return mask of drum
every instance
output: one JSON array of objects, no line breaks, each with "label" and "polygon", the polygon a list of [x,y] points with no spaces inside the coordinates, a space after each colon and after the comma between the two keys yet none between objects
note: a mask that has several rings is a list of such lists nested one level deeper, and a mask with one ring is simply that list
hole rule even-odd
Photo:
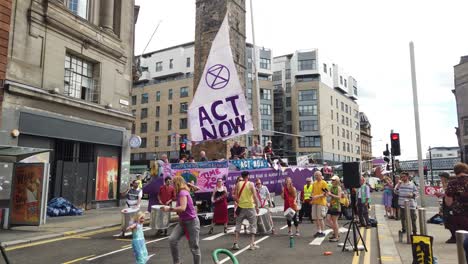
[{"label": "drum", "polygon": [[271,214],[268,209],[262,208],[260,208],[257,217],[257,232],[260,233],[268,233],[272,231],[272,225],[270,221],[271,217]]},{"label": "drum", "polygon": [[139,208],[128,208],[121,210],[121,212],[122,217],[121,218],[121,229],[124,234],[126,229],[130,224],[130,222],[135,215],[139,212]]},{"label": "drum", "polygon": [[160,209],[165,206],[162,205],[155,205],[150,208],[152,208],[151,213],[150,226],[152,229],[161,230],[167,229],[169,227],[170,217],[170,212],[164,212]]}]

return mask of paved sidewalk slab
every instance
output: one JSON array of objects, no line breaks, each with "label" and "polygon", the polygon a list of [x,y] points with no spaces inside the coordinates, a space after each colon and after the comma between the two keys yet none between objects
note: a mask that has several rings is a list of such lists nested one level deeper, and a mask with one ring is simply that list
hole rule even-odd
[{"label": "paved sidewalk slab", "polygon": [[375,207],[375,214],[378,225],[377,227],[378,231],[379,247],[381,263],[384,264],[401,264],[402,261],[392,236],[389,226],[385,217],[385,209],[383,205],[378,205],[378,203]]}]

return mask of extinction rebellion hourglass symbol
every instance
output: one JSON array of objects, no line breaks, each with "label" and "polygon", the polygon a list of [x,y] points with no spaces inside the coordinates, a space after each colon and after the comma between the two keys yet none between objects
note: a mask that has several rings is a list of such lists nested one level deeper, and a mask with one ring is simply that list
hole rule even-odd
[{"label": "extinction rebellion hourglass symbol", "polygon": [[207,85],[211,88],[216,90],[224,88],[229,82],[230,77],[230,73],[229,69],[225,66],[221,64],[216,64],[208,69],[207,74],[206,72],[205,78]]}]

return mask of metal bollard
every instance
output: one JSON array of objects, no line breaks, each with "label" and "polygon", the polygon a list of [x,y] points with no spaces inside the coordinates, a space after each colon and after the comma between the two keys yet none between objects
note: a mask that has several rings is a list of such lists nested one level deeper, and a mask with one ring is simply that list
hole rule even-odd
[{"label": "metal bollard", "polygon": [[467,239],[468,239],[468,231],[460,230],[458,231],[456,231],[456,239],[457,249],[458,263],[461,264],[467,264],[466,261],[465,253],[464,248],[464,240]]},{"label": "metal bollard", "polygon": [[411,244],[412,225],[411,218],[411,214],[409,204],[410,201],[409,200],[405,200],[404,204],[405,208],[405,214],[406,220],[405,218],[406,224],[406,230],[407,244]]},{"label": "metal bollard", "polygon": [[426,209],[424,208],[419,208],[418,211],[419,227],[420,231],[420,235],[427,235],[426,215]]}]

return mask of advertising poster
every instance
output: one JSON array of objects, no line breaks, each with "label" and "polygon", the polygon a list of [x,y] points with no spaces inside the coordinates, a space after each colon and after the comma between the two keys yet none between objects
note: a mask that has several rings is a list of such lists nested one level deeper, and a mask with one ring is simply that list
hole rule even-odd
[{"label": "advertising poster", "polygon": [[117,157],[97,157],[96,188],[95,200],[100,201],[109,200],[117,199],[118,170],[118,163],[119,161]]},{"label": "advertising poster", "polygon": [[171,165],[172,176],[181,176],[189,183],[193,182],[196,186],[200,188],[200,192],[212,192],[216,184],[217,178],[222,178],[226,179],[229,172],[228,163],[229,162],[225,161],[220,162],[200,162],[194,163],[172,164]]},{"label": "advertising poster", "polygon": [[14,171],[12,196],[11,217],[11,224],[16,225],[40,225],[40,220],[41,206],[44,171],[44,164],[38,164],[30,163],[28,164],[17,164]]}]

